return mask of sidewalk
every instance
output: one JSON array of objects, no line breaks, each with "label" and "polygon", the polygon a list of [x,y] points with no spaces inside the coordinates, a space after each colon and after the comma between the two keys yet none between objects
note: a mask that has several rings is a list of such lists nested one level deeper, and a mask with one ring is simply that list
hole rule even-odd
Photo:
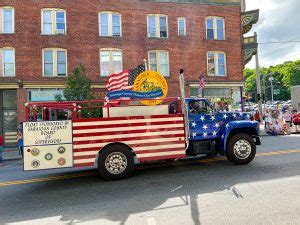
[{"label": "sidewalk", "polygon": [[18,148],[4,148],[2,154],[3,161],[12,160],[16,160],[21,159],[21,154],[20,156]]}]

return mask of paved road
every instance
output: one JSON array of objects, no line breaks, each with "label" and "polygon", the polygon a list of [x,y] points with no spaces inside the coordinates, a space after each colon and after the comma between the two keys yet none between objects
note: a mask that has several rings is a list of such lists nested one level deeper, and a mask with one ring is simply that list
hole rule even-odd
[{"label": "paved road", "polygon": [[62,172],[57,170],[29,173],[23,173],[20,162],[11,162],[0,165],[0,224],[102,224],[134,224],[141,225],[196,224],[300,224],[300,136],[294,135],[283,137],[263,137],[263,144],[258,150],[257,156],[251,164],[244,166],[235,166],[225,160],[212,159],[201,162],[196,161],[192,162],[178,163],[172,166],[158,166],[154,168],[144,168],[137,170],[132,178],[120,181],[107,182],[96,176],[94,170],[79,171],[67,170]]}]

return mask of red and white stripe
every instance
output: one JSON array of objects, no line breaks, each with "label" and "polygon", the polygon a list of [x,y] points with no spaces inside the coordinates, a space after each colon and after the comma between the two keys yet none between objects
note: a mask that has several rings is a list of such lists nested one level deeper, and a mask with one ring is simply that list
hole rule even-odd
[{"label": "red and white stripe", "polygon": [[74,163],[75,167],[93,166],[98,152],[105,146],[108,144],[116,142],[123,143],[131,147],[135,153],[139,161],[146,161],[176,158],[185,158],[184,123],[182,115],[161,115],[146,117],[142,116],[132,117],[106,118],[73,121],[73,137]]},{"label": "red and white stripe", "polygon": [[118,74],[113,74],[109,75],[109,79],[107,85],[106,83],[106,88],[107,88],[109,92],[114,91],[120,90],[124,90],[129,89],[127,88],[131,86],[128,86],[128,70],[124,70]]}]

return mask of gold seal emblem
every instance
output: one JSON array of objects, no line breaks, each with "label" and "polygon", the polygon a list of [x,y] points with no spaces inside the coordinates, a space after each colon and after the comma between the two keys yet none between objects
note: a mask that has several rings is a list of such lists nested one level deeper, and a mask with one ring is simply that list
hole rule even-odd
[{"label": "gold seal emblem", "polygon": [[153,71],[145,71],[137,76],[134,82],[133,89],[133,91],[138,92],[153,92],[158,90],[162,90],[163,94],[164,95],[156,99],[143,100],[139,101],[144,105],[157,105],[161,103],[166,97],[168,93],[168,85],[166,80],[159,72]]}]

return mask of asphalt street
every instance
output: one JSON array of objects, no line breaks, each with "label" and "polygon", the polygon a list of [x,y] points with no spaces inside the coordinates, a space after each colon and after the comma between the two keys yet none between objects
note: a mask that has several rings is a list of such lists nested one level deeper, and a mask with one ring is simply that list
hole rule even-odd
[{"label": "asphalt street", "polygon": [[258,149],[256,158],[249,165],[239,166],[234,165],[223,158],[215,158],[162,165],[149,166],[138,168],[130,179],[108,182],[101,179],[94,170],[76,170],[72,169],[35,172],[23,172],[21,161],[11,161],[0,164],[0,224],[12,224],[16,225],[27,224],[33,225],[38,224],[132,224],[140,225],[215,224],[300,224],[300,135],[290,135],[292,136],[269,137],[263,137],[262,144]]}]

